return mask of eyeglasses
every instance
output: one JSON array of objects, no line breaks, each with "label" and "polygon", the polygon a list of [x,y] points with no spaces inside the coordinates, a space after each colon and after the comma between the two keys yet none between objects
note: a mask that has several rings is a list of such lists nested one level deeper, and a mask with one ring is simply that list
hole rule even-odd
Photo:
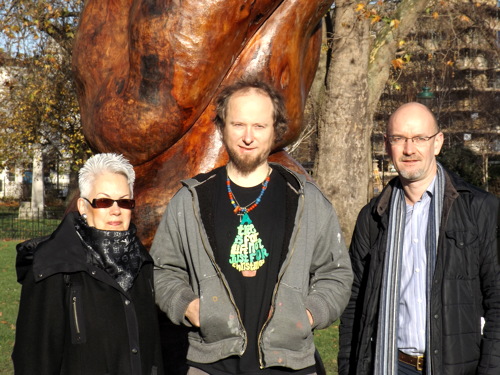
[{"label": "eyeglasses", "polygon": [[119,207],[125,209],[133,209],[135,206],[135,200],[133,199],[121,199],[115,200],[108,198],[103,198],[93,199],[91,203],[87,198],[82,198],[84,199],[94,208],[107,208],[112,207],[115,201]]},{"label": "eyeglasses", "polygon": [[392,145],[401,145],[405,144],[408,140],[410,140],[416,145],[421,145],[427,142],[434,137],[440,133],[441,132],[437,132],[437,133],[431,136],[417,136],[409,138],[401,136],[387,136],[388,142]]}]

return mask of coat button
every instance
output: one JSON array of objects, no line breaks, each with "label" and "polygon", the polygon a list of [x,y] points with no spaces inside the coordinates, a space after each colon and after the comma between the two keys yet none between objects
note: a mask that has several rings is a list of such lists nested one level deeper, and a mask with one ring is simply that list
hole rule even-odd
[{"label": "coat button", "polygon": [[134,354],[137,354],[138,353],[138,349],[136,348],[134,348],[130,351]]},{"label": "coat button", "polygon": [[96,271],[92,271],[91,274],[94,275],[96,274]]},{"label": "coat button", "polygon": [[125,305],[127,305],[127,307],[130,303],[130,301],[129,300],[125,300]]}]

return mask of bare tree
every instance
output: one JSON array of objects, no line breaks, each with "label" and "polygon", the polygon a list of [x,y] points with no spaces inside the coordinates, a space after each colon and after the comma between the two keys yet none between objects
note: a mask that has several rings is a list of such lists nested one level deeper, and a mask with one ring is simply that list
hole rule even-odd
[{"label": "bare tree", "polygon": [[[331,46],[331,58],[326,80],[326,90],[323,98],[320,119],[318,125],[318,148],[314,169],[314,177],[332,201],[338,212],[347,243],[349,242],[358,212],[371,196],[369,191],[371,171],[370,139],[374,113],[389,76],[390,71],[400,40],[405,37],[430,1],[426,0],[403,0],[386,4],[370,5],[370,1],[358,2],[344,0],[335,2],[333,31]],[[386,11],[391,15],[382,23],[381,7],[393,7]]]}]

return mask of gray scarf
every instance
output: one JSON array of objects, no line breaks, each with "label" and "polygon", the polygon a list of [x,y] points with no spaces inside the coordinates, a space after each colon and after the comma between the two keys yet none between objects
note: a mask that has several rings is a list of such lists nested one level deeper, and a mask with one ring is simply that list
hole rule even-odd
[{"label": "gray scarf", "polygon": [[[397,375],[398,357],[398,349],[397,345],[400,292],[401,258],[403,250],[403,245],[405,225],[406,205],[404,192],[401,183],[397,181],[391,196],[387,245],[384,263],[379,311],[378,332],[375,359],[374,375]],[[444,193],[445,176],[442,166],[437,162],[437,176],[429,210],[429,217],[426,238],[427,274],[426,281],[427,308],[426,331],[426,348],[427,354],[430,347],[430,294],[436,259],[439,230]],[[430,356],[426,355],[426,375],[431,375],[431,365]]]}]

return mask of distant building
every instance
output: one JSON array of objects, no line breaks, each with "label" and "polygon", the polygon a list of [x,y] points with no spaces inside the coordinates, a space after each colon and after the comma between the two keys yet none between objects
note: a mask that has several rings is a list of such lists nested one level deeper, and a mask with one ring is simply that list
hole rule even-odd
[{"label": "distant building", "polygon": [[5,168],[0,173],[0,199],[20,199],[22,195],[23,175],[22,171],[18,169],[12,171]]},{"label": "distant building", "polygon": [[[0,171],[0,200],[29,200],[31,195],[31,178],[32,174],[31,171],[19,168],[11,169],[5,168]],[[58,174],[55,170],[50,170],[50,172],[44,175],[45,195],[50,195],[56,198],[64,198],[68,195],[69,177],[69,173]]]}]

